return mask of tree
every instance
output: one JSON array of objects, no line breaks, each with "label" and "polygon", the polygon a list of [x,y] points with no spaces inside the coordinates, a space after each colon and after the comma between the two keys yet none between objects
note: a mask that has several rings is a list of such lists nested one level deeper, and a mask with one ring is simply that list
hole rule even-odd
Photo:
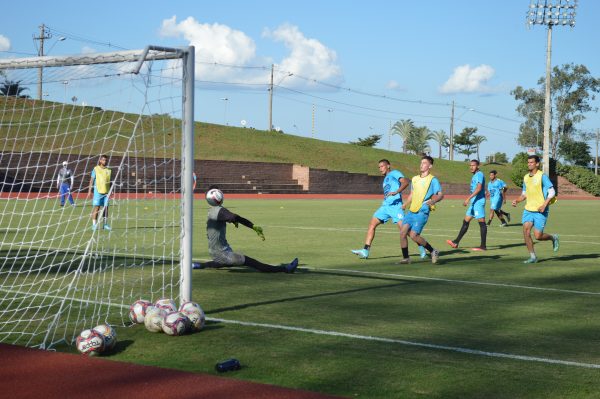
[{"label": "tree", "polygon": [[476,145],[474,140],[475,134],[477,131],[477,127],[465,127],[460,134],[454,137],[454,144],[457,148],[457,151],[461,154],[465,154],[466,158],[470,158],[470,155],[476,152],[475,149]]},{"label": "tree", "polygon": [[383,135],[378,135],[374,134],[364,138],[360,138],[355,142],[348,142],[351,144],[367,147],[373,147],[381,140],[382,136]]},{"label": "tree", "polygon": [[528,157],[528,153],[522,152],[521,153],[517,153],[514,157],[512,161],[512,167],[513,165],[511,176],[511,180],[519,187],[523,187],[523,178],[528,171],[527,161]]},{"label": "tree", "polygon": [[0,87],[0,94],[4,96],[23,97],[28,97],[22,93],[29,88],[21,86],[21,81],[17,81],[5,80]]},{"label": "tree", "polygon": [[480,145],[485,141],[487,141],[487,138],[484,136],[480,135],[477,135],[473,136],[473,142],[476,148],[476,151],[477,159],[480,160],[480,154],[479,149],[480,151]]},{"label": "tree", "polygon": [[449,138],[445,131],[442,129],[432,132],[432,139],[439,144],[439,151],[438,158],[442,159],[442,148],[448,148],[449,146]]},{"label": "tree", "polygon": [[406,142],[406,150],[415,154],[420,155],[432,152],[428,142],[432,137],[431,133],[427,127],[421,126],[423,127],[416,127],[413,129]]},{"label": "tree", "polygon": [[[597,111],[597,107],[592,107],[592,101],[596,98],[594,93],[600,92],[600,79],[592,77],[588,69],[583,65],[576,65],[572,63],[554,67],[551,76],[551,102],[550,153],[551,157],[556,158],[558,153],[558,146],[561,140],[574,139],[576,132],[576,125],[585,119],[584,114],[591,111]],[[538,89],[525,89],[518,85],[511,93],[520,104],[516,107],[517,112],[527,120],[520,125],[520,133],[517,141],[522,147],[541,146],[543,128],[544,110],[545,76],[538,80]]]},{"label": "tree", "polygon": [[586,143],[582,141],[566,140],[560,141],[558,152],[560,156],[572,165],[582,166],[586,167],[592,159],[590,152],[590,146]]},{"label": "tree", "polygon": [[506,153],[501,152],[497,152],[493,154],[486,157],[486,163],[508,163],[508,157]]},{"label": "tree", "polygon": [[395,134],[400,136],[403,141],[403,147],[402,152],[407,153],[407,142],[411,134],[415,127],[414,122],[410,119],[405,120],[401,120],[397,122],[392,126],[391,130],[391,134]]}]

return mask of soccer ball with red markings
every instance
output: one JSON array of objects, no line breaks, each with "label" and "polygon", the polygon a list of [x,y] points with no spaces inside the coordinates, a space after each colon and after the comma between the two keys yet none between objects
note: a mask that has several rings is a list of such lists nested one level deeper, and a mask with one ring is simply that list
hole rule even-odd
[{"label": "soccer ball with red markings", "polygon": [[144,324],[147,330],[151,332],[162,332],[162,325],[164,317],[167,312],[163,309],[153,306],[151,306],[147,309],[145,317]]},{"label": "soccer ball with red markings", "polygon": [[162,309],[166,311],[167,312],[172,312],[177,311],[177,306],[175,302],[171,299],[165,298],[161,298],[155,302],[154,306]]},{"label": "soccer ball with red markings", "polygon": [[81,353],[85,355],[92,356],[96,356],[103,352],[105,348],[105,341],[104,336],[100,333],[91,329],[87,329],[82,331],[79,335],[76,340],[76,344],[77,350]]},{"label": "soccer ball with red markings", "polygon": [[211,189],[206,192],[206,199],[209,205],[214,206],[219,206],[223,203],[224,197],[223,193],[221,190],[217,189]]},{"label": "soccer ball with red markings", "polygon": [[139,324],[144,323],[145,314],[149,306],[153,306],[151,302],[146,300],[137,300],[130,306],[129,313],[129,317],[132,322]]},{"label": "soccer ball with red markings", "polygon": [[205,315],[201,308],[199,311],[197,308],[192,310],[187,310],[182,312],[189,320],[189,331],[194,332],[201,331],[205,324]]},{"label": "soccer ball with red markings", "polygon": [[184,334],[188,328],[189,320],[186,315],[180,312],[176,311],[165,314],[163,319],[162,326],[163,331],[168,335],[176,336]]},{"label": "soccer ball with red markings", "polygon": [[116,331],[113,327],[108,324],[101,324],[93,328],[93,330],[103,335],[105,343],[104,347],[104,351],[111,351],[115,347],[117,340],[117,336]]}]

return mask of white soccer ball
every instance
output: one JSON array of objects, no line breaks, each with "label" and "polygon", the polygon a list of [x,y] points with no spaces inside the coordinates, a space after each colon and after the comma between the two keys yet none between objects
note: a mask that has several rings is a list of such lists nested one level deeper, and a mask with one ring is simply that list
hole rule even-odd
[{"label": "white soccer ball", "polygon": [[105,343],[104,336],[100,333],[93,330],[87,329],[82,331],[79,335],[76,340],[76,346],[78,351],[83,354],[90,356],[95,356],[99,354],[104,351]]},{"label": "white soccer ball", "polygon": [[195,309],[193,310],[181,312],[189,319],[189,331],[196,332],[202,330],[205,324],[205,316],[204,312],[200,309],[200,310]]},{"label": "white soccer ball", "polygon": [[151,332],[162,332],[162,322],[166,313],[163,309],[153,306],[151,306],[147,309],[145,317],[144,324],[147,330]]},{"label": "white soccer ball", "polygon": [[108,324],[103,324],[96,326],[93,330],[103,335],[105,343],[104,347],[104,351],[109,351],[113,349],[116,344],[117,340],[117,336],[116,331],[113,327]]},{"label": "white soccer ball", "polygon": [[162,309],[166,311],[167,312],[172,312],[177,311],[177,306],[175,302],[171,299],[167,298],[161,298],[155,302],[154,306]]},{"label": "white soccer ball", "polygon": [[183,302],[179,308],[179,312],[193,311],[195,310],[202,311],[202,309],[198,303],[190,301],[185,301],[187,302]]},{"label": "white soccer ball", "polygon": [[211,189],[206,192],[206,199],[210,206],[218,206],[222,204],[224,199],[224,196],[222,191],[218,189]]},{"label": "white soccer ball", "polygon": [[163,333],[164,332],[168,335],[176,336],[184,334],[188,328],[189,320],[186,315],[180,312],[176,311],[165,314],[162,324]]},{"label": "white soccer ball", "polygon": [[137,300],[130,306],[129,315],[130,320],[135,323],[140,324],[144,322],[144,318],[148,307],[153,305],[150,301],[144,300]]}]

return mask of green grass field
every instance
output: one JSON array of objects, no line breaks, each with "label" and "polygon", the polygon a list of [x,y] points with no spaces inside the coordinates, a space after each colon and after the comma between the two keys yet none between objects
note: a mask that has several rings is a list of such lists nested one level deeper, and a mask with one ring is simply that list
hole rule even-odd
[{"label": "green grass field", "polygon": [[[438,266],[419,259],[411,243],[412,265],[395,265],[400,251],[396,226],[380,226],[368,261],[355,258],[349,250],[362,247],[366,226],[379,201],[361,200],[227,200],[226,206],[265,228],[267,240],[262,243],[251,230],[230,228],[227,236],[234,249],[269,263],[288,262],[296,256],[300,258],[300,270],[295,274],[264,274],[241,268],[225,270],[197,270],[193,272],[193,299],[202,305],[210,319],[204,331],[179,338],[150,333],[141,326],[118,329],[119,345],[110,359],[213,374],[215,362],[230,357],[239,358],[244,367],[228,377],[317,391],[351,397],[376,398],[421,397],[454,398],[592,398],[598,396],[600,368],[600,271],[598,267],[600,236],[596,227],[587,220],[600,211],[599,201],[561,201],[552,208],[547,231],[561,233],[561,250],[554,254],[548,242],[537,245],[539,264],[523,265],[527,253],[523,244],[520,222],[521,209],[513,211],[513,221],[508,228],[489,227],[488,252],[482,254],[447,247],[444,240],[454,237],[460,225],[464,210],[459,201],[445,200],[431,218],[423,234],[443,253]],[[198,200],[196,210],[194,259],[208,259],[204,229],[206,205]],[[479,228],[474,224],[461,244],[466,248],[479,243]]]}]

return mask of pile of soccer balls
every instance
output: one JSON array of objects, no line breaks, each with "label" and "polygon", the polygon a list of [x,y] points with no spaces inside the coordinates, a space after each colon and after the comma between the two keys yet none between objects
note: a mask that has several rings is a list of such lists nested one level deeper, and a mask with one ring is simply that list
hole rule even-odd
[{"label": "pile of soccer balls", "polygon": [[117,340],[117,335],[114,328],[107,324],[101,324],[91,329],[83,330],[76,339],[76,346],[78,351],[83,354],[90,356],[95,356],[105,352],[109,352],[115,347]]},{"label": "pile of soccer balls", "polygon": [[154,304],[146,300],[137,300],[130,306],[129,317],[134,323],[141,324],[143,323],[148,331],[155,332],[163,332],[168,335],[177,336],[187,333],[200,331],[204,327],[205,321],[205,315],[200,305],[194,302],[185,302],[177,309],[175,302],[171,299],[163,298],[156,301]]}]

